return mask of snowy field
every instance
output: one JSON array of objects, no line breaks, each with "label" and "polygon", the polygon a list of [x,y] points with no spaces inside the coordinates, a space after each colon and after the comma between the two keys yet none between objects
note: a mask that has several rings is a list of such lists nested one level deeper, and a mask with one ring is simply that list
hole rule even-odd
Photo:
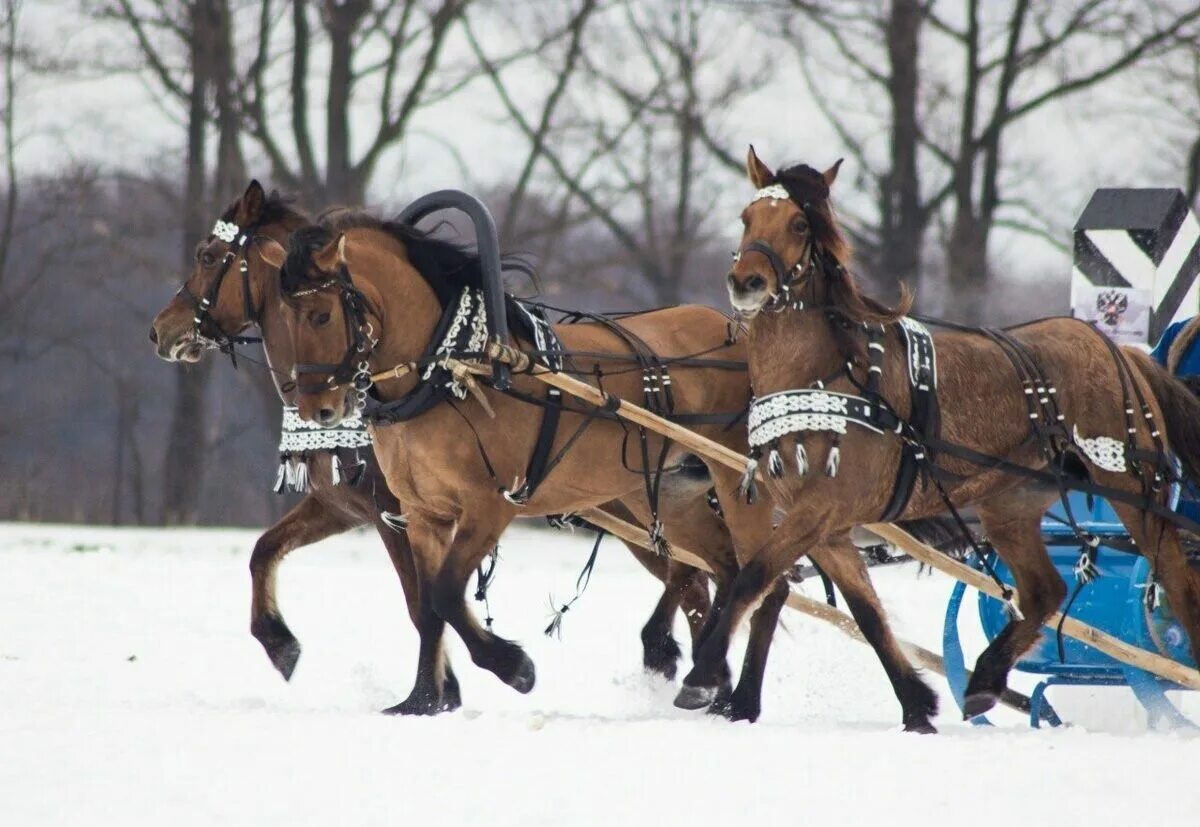
[{"label": "snowy field", "polygon": [[[451,632],[451,654],[462,686],[465,709],[436,719],[398,719],[376,713],[407,695],[417,650],[394,573],[374,535],[351,533],[296,552],[281,568],[278,590],[282,612],[305,648],[291,684],[282,681],[248,631],[248,558],[255,534],[229,530],[136,530],[0,525],[0,825],[272,825],[880,824],[1061,825],[1194,824],[1200,803],[1200,737],[1146,731],[1140,710],[1125,689],[1051,690],[1051,698],[1071,729],[1031,731],[1016,713],[1000,713],[993,730],[962,725],[940,677],[929,678],[944,694],[939,736],[901,734],[898,705],[872,652],[829,627],[786,610],[768,672],[762,720],[751,727],[674,709],[674,688],[641,673],[638,633],[659,591],[617,542],[606,540],[589,590],[566,617],[561,641],[544,638],[549,596],[569,597],[591,540],[524,528],[506,534],[491,603],[498,633],[524,641],[539,670],[534,693],[522,697],[473,666]],[[899,634],[936,650],[949,583],[939,577],[917,579],[911,565],[879,571],[876,581]],[[1200,715],[1199,698],[1188,697],[1184,709]],[[1033,681],[1017,675],[1013,685],[1027,690]],[[981,634],[963,623],[972,647]]]}]

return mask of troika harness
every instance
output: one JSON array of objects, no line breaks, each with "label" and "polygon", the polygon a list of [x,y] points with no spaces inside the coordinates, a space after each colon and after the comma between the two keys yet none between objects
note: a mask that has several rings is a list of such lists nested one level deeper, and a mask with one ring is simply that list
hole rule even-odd
[{"label": "troika harness", "polygon": [[[382,425],[410,421],[441,403],[448,403],[475,430],[457,403],[468,398],[468,387],[452,370],[447,360],[485,359],[490,329],[482,290],[466,286],[455,302],[448,302],[421,357],[412,364],[420,381],[397,400],[382,401],[375,397],[367,360],[376,342],[368,320],[366,298],[354,285],[347,267],[343,263],[335,274],[323,282],[291,293],[293,297],[324,290],[336,291],[342,304],[348,344],[344,357],[338,363],[296,363],[297,377],[321,377],[296,383],[300,393],[314,393],[346,384],[354,385],[363,421]],[[649,433],[641,426],[636,427],[641,467],[633,467],[628,458],[629,425],[616,414],[616,405],[581,410],[566,404],[559,389],[549,388],[543,398],[509,387],[500,392],[544,409],[538,434],[523,475],[509,482],[501,481],[477,433],[476,441],[487,472],[497,484],[497,491],[514,505],[523,506],[595,419],[614,420],[626,429],[626,446],[621,453],[625,468],[643,475],[651,517],[648,535],[653,548],[664,554],[668,552],[658,514],[659,491],[671,442],[664,440],[659,452],[651,452]],[[564,321],[584,320],[601,324],[618,336],[631,353],[573,354],[566,352],[545,316],[548,306],[504,297],[507,320],[534,348],[526,351],[534,363],[554,371],[571,370],[571,355],[632,361],[643,377],[643,404],[650,410],[680,422],[733,424],[744,416],[744,411],[721,414],[675,414],[669,367],[671,363],[745,370],[745,363],[702,358],[704,354],[661,360],[646,343],[618,322],[622,316],[566,313]],[[555,454],[553,450],[562,410],[583,414],[583,420]],[[598,369],[591,374],[602,384],[603,375]]]},{"label": "troika harness", "polygon": [[[901,418],[881,397],[879,387],[885,353],[885,329],[879,325],[866,326],[870,362],[861,395],[826,390],[825,381],[817,381],[813,387],[777,392],[752,400],[748,417],[749,443],[756,468],[767,450],[767,474],[774,478],[783,477],[784,465],[780,449],[782,437],[813,431],[831,433],[833,437],[825,469],[827,475],[836,476],[840,466],[840,440],[850,424],[878,433],[893,432],[905,439],[901,461],[891,499],[878,520],[885,523],[895,520],[906,508],[926,454],[922,446],[937,434],[936,357],[932,338],[925,326],[909,317],[900,320],[899,329],[906,346],[909,384],[912,396],[912,413],[908,419]],[[795,461],[799,475],[807,474],[809,463],[803,441],[797,437],[795,444]]]},{"label": "troika harness", "polygon": [[[1101,540],[1077,524],[1066,494],[1072,490],[1135,506],[1190,531],[1200,532],[1199,524],[1169,509],[1162,501],[1178,475],[1148,405],[1125,357],[1107,337],[1095,330],[1113,357],[1124,397],[1125,439],[1102,436],[1084,437],[1075,425],[1069,433],[1057,400],[1057,389],[1042,370],[1033,353],[1006,330],[969,327],[926,317],[901,319],[896,323],[906,344],[912,412],[906,419],[878,392],[884,354],[884,327],[850,321],[837,308],[816,306],[816,280],[843,266],[810,237],[809,250],[790,268],[767,242],[753,239],[734,255],[735,262],[750,252],[765,256],[777,277],[778,290],[764,306],[764,312],[805,311],[805,302],[795,289],[795,280],[807,273],[811,292],[809,312],[824,312],[829,324],[851,333],[865,334],[870,359],[864,383],[855,378],[852,358],[832,376],[809,388],[780,391],[753,401],[749,418],[750,437],[755,465],[767,448],[767,473],[780,478],[785,470],[779,448],[781,437],[819,430],[833,435],[825,473],[836,476],[840,460],[839,442],[849,423],[882,434],[893,432],[903,441],[903,456],[894,489],[880,521],[891,522],[903,513],[918,478],[931,481],[983,567],[1000,588],[1011,615],[1019,617],[1010,588],[998,578],[988,553],[976,542],[943,485],[966,479],[937,465],[935,454],[950,456],[987,470],[994,470],[1057,487],[1068,523],[1080,545],[1081,555],[1076,571],[1079,587],[1096,576],[1095,556]],[[1036,443],[1047,468],[1032,468],[943,440],[938,433],[937,370],[933,341],[922,322],[987,337],[1006,355],[1020,380],[1031,430],[1021,447]],[[1101,469],[1133,474],[1142,484],[1141,495],[1097,484],[1067,461],[1072,453],[1080,453]],[[753,199],[792,200],[792,194],[779,183],[760,189]],[[844,375],[860,393],[831,393],[824,385]],[[1136,442],[1138,417],[1149,426],[1153,449],[1141,449]],[[803,446],[797,438],[796,463],[800,474],[809,469]],[[746,496],[753,496],[753,466],[742,481]],[[809,223],[813,225],[812,204],[795,199]],[[1152,600],[1155,589],[1147,588],[1147,600]],[[1137,552],[1131,544],[1122,550]]]}]

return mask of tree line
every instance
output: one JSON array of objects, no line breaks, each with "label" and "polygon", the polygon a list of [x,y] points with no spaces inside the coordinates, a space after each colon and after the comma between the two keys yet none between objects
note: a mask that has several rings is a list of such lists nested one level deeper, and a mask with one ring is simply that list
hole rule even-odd
[{"label": "tree line", "polygon": [[[496,214],[504,245],[538,259],[542,296],[551,303],[605,310],[704,300],[724,307],[719,280],[733,242],[728,225],[746,194],[741,161],[751,139],[823,164],[845,154],[850,183],[839,205],[853,238],[859,272],[884,294],[908,282],[927,309],[969,321],[1007,321],[1046,307],[1023,288],[1033,274],[1011,253],[1024,243],[1066,244],[1061,199],[1081,203],[1098,181],[1081,181],[1048,195],[1055,124],[1085,117],[1098,100],[1111,103],[1146,133],[1146,152],[1159,176],[1179,181],[1195,204],[1200,184],[1200,3],[1165,0],[760,0],[61,0],[59,6],[102,32],[113,49],[66,59],[29,24],[31,0],[0,0],[3,188],[0,192],[0,385],[17,405],[0,420],[0,517],[169,524],[265,522],[285,505],[269,493],[279,406],[264,373],[247,361],[237,373],[215,357],[185,368],[156,362],[144,337],[150,319],[190,267],[193,246],[252,174],[291,194],[306,208],[375,202],[391,208],[416,195],[394,172],[417,140],[439,145],[465,187],[481,193]],[[80,73],[120,72],[147,86],[175,131],[173,163],[117,170],[95,158],[65,160],[52,172],[23,170],[21,144],[29,129],[21,89],[32,81],[68,84]],[[468,108],[504,153],[468,156],[448,114]]]}]

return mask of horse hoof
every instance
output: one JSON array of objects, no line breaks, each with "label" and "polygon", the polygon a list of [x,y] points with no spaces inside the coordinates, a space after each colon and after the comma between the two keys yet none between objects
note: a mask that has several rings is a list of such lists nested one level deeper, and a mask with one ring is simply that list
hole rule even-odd
[{"label": "horse hoof", "polygon": [[987,712],[993,708],[997,702],[998,696],[991,692],[978,692],[966,696],[963,707],[963,719],[967,720],[983,714]]},{"label": "horse hoof", "polygon": [[926,721],[904,723],[904,731],[921,734],[937,734],[938,731],[933,724],[926,720]]},{"label": "horse hoof", "polygon": [[660,676],[669,682],[673,682],[677,674],[677,665],[682,653],[677,642],[670,635],[654,640],[647,641],[647,636],[643,635],[644,652],[643,665],[647,672]]},{"label": "horse hoof", "polygon": [[409,698],[394,706],[381,710],[382,714],[389,715],[412,716],[433,716],[445,711],[451,711],[451,707],[442,702],[436,702],[427,698],[415,699],[411,695]]},{"label": "horse hoof", "polygon": [[700,710],[713,704],[718,693],[716,687],[693,686],[683,685],[673,702],[676,707],[689,710]]},{"label": "horse hoof", "polygon": [[285,679],[290,681],[301,652],[301,646],[282,618],[276,614],[266,614],[253,619],[251,625],[251,635],[260,642],[273,665]]},{"label": "horse hoof", "polygon": [[523,655],[523,658],[513,676],[507,683],[518,692],[522,694],[528,694],[534,687],[536,680],[536,672],[534,662],[527,655]]},{"label": "horse hoof", "polygon": [[756,722],[762,710],[756,705],[740,702],[734,700],[721,705],[721,714],[728,720],[732,722],[743,721],[750,723]]}]

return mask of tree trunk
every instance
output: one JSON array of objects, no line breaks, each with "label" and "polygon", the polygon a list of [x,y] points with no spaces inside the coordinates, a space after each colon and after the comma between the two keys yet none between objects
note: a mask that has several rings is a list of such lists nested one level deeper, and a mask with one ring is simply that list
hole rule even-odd
[{"label": "tree trunk", "polygon": [[928,215],[922,204],[917,159],[919,136],[917,105],[919,82],[919,35],[923,19],[922,4],[916,0],[893,0],[887,31],[887,42],[891,72],[888,85],[892,114],[889,173],[881,181],[881,226],[879,256],[875,275],[882,282],[904,282],[914,289],[919,285],[922,245],[928,222]]},{"label": "tree trunk", "polygon": [[[171,420],[162,476],[164,482],[162,514],[164,524],[175,525],[195,522],[205,469],[205,400],[212,360],[208,359],[194,365],[178,366],[175,372],[175,389]],[[191,8],[191,47],[190,62],[192,74],[187,127],[187,169],[182,215],[181,265],[187,272],[192,266],[192,245],[205,234],[208,209],[206,199],[206,97],[212,75],[212,35],[214,28],[214,0],[199,0]]]},{"label": "tree trunk", "polygon": [[363,0],[344,0],[339,4],[326,2],[326,26],[330,41],[330,62],[326,128],[328,153],[324,197],[325,203],[342,204],[360,204],[364,199],[361,185],[354,173],[351,152],[349,108],[355,79],[353,70],[354,34],[369,8],[369,4]]}]

